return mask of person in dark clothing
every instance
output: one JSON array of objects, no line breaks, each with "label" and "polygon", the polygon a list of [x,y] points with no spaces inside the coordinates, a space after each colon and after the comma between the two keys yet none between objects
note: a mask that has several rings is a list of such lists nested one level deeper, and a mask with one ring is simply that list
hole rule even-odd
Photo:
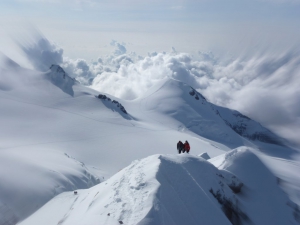
[{"label": "person in dark clothing", "polygon": [[184,145],[180,140],[177,144],[177,149],[179,154],[181,154],[182,151],[184,154]]},{"label": "person in dark clothing", "polygon": [[185,141],[184,145],[184,149],[188,154],[190,150],[190,146],[188,142],[188,141]]}]

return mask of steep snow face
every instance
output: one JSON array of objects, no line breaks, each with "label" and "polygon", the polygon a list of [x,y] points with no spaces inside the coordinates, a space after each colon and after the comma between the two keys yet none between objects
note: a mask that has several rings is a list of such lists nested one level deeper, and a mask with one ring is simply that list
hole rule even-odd
[{"label": "steep snow face", "polygon": [[[237,201],[236,196],[229,185],[234,183],[234,187],[243,186],[234,175],[218,170],[212,165],[201,158],[189,156],[185,154],[178,156],[160,156],[161,163],[156,178],[160,184],[160,187],[154,199],[152,209],[142,221],[141,224],[202,224],[231,224],[229,218],[222,210],[223,205],[220,205],[215,194],[220,195],[220,199],[226,199],[232,203],[236,207]],[[237,214],[244,214],[236,208]],[[243,220],[242,216],[240,219]]]},{"label": "steep snow face", "polygon": [[[236,111],[214,105],[215,104],[210,103],[199,93],[187,84],[171,79],[165,79],[150,89],[143,99],[142,103],[144,110],[152,114],[152,117],[156,117],[159,122],[178,130],[188,130],[208,139],[225,144],[230,147],[238,147],[242,145],[252,145],[245,138],[251,141],[266,142],[264,143],[282,145],[281,139],[256,122]],[[159,118],[157,113],[160,113],[167,116]]]},{"label": "steep snow face", "polygon": [[[212,163],[220,169],[223,169],[231,172],[239,177],[244,184],[244,195],[240,196],[241,203],[251,220],[253,224],[299,224],[299,220],[300,216],[298,207],[288,199],[285,193],[280,189],[278,180],[266,167],[258,158],[258,157],[245,147],[241,147],[225,154],[209,160]],[[297,223],[296,219],[298,219],[298,223]]]},{"label": "steep snow face", "polygon": [[283,145],[283,139],[277,136],[267,129],[263,127],[258,123],[252,120],[246,116],[242,114],[237,111],[228,109],[223,107],[216,106],[216,113],[220,115],[220,117],[224,120],[226,124],[232,128],[235,132],[242,136],[247,138],[248,139],[254,141],[258,141],[273,144],[279,145]]},{"label": "steep snow face", "polygon": [[72,96],[74,96],[74,92],[72,87],[75,83],[75,79],[71,78],[60,66],[56,65],[53,65],[50,67],[51,73],[48,74],[49,77],[51,82],[58,87],[64,92]]},{"label": "steep snow face", "polygon": [[202,153],[198,155],[200,157],[206,160],[210,159],[210,157],[207,153],[207,152],[203,153]]},{"label": "steep snow face", "polygon": [[[277,180],[280,186],[290,197],[292,201],[293,201],[300,206],[300,173],[299,175],[300,167],[300,155],[296,155],[291,159],[286,159],[275,157],[269,157],[263,154],[258,155],[268,167],[278,178]],[[300,214],[299,217],[300,219]]]},{"label": "steep snow face", "polygon": [[235,147],[244,145],[247,141],[242,138],[229,127],[224,122],[213,110],[212,105],[206,101],[206,99],[189,86],[181,82],[171,79],[166,79],[156,86],[156,91],[153,87],[142,100],[142,107],[152,118],[156,118],[157,121],[173,129],[181,131],[191,131],[205,138],[221,143],[225,144],[230,147],[234,146]]},{"label": "steep snow face", "polygon": [[[229,170],[218,169],[204,159],[186,154],[176,155],[154,155],[138,161],[134,161],[131,165],[119,172],[108,180],[88,190],[78,190],[78,194],[64,193],[54,198],[20,225],[43,224],[47,225],[58,224],[70,225],[89,224],[114,224],[121,223],[130,225],[137,224],[154,224],[229,224],[256,224],[260,225],[271,224],[277,225],[288,224],[297,224],[294,215],[295,211],[292,204],[282,190],[278,188],[275,178],[253,153],[245,149],[233,151],[227,154],[221,164]],[[249,163],[255,164],[255,173],[248,168]],[[228,170],[238,172],[238,177]]]}]

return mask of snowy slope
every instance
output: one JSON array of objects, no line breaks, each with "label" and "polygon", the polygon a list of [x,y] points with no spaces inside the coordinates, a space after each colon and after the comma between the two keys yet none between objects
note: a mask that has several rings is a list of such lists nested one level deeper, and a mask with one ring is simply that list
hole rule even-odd
[{"label": "snowy slope", "polygon": [[[264,152],[272,155],[276,149],[276,157],[280,153],[284,158],[293,151],[284,146],[250,140],[240,135],[224,120],[226,114],[218,115],[216,107],[209,103],[197,93],[191,94],[193,89],[185,84],[171,79],[166,79],[154,86],[143,96],[133,101],[124,101],[104,93],[101,93],[83,86],[71,78],[58,66],[53,66],[46,72],[38,72],[22,68],[10,60],[0,71],[0,123],[2,127],[0,131],[0,181],[0,216],[6,224],[12,224],[27,217],[54,196],[64,191],[69,191],[80,188],[87,188],[114,174],[135,160],[155,154],[165,154],[176,153],[176,144],[178,140],[188,140],[191,146],[191,154],[198,155],[204,151],[212,157],[222,154],[231,148],[243,145],[251,146]],[[120,104],[126,109],[126,113],[120,109]],[[225,118],[233,124],[234,119]],[[228,114],[231,110],[223,109]],[[98,98],[99,94],[103,97]]]},{"label": "snowy slope", "polygon": [[203,96],[198,95],[197,99],[189,93],[194,90],[189,86],[181,82],[171,79],[165,79],[150,90],[144,98],[141,105],[146,112],[158,122],[168,127],[181,131],[190,131],[205,138],[221,143],[225,144],[230,147],[244,145],[246,141],[237,134],[229,127],[224,122],[212,109],[211,104],[207,102]]},{"label": "snowy slope", "polygon": [[[154,155],[141,160],[135,161],[105,182],[87,190],[78,190],[77,196],[71,192],[59,195],[52,200],[30,217],[19,225],[43,224],[47,225],[62,224],[66,225],[95,224],[118,224],[118,220],[127,225],[140,224],[146,225],[155,224],[237,224],[256,224],[260,225],[271,224],[275,225],[290,224],[298,224],[294,216],[295,211],[294,206],[283,191],[277,186],[276,179],[254,154],[244,149],[237,149],[226,154],[225,159],[222,163],[222,167],[229,170],[218,169],[204,159],[186,154],[176,155]],[[255,172],[249,168],[249,164],[255,164]],[[238,177],[227,171],[234,171],[238,173]]]},{"label": "snowy slope", "polygon": [[[247,191],[243,197],[243,204],[246,202],[250,204],[245,205],[245,209],[251,217],[250,217],[253,224],[300,224],[300,211],[298,206],[287,198],[280,187],[279,189],[280,182],[267,168],[259,159],[255,154],[245,147],[241,147],[222,155],[209,160],[212,163],[220,169],[226,170],[236,175],[245,184],[245,188]],[[288,215],[289,213],[290,219],[287,221],[284,215]],[[291,218],[294,217],[294,220]]]},{"label": "snowy slope", "polygon": [[243,115],[237,111],[214,105],[206,100],[203,96],[187,84],[172,79],[166,78],[150,89],[142,99],[140,104],[142,108],[148,116],[163,125],[181,131],[188,132],[192,132],[197,135],[216,142],[224,144],[230,148],[234,148],[245,145],[258,148],[271,155],[281,155],[281,157],[296,153],[296,151],[284,145],[284,140],[262,126],[258,123]]},{"label": "snowy slope", "polygon": [[15,222],[29,215],[59,193],[72,190],[79,188],[88,188],[100,183],[100,178],[92,174],[84,164],[72,158],[66,154],[60,152],[52,151],[47,152],[35,151],[18,152],[11,150],[0,150],[0,160],[1,168],[0,172],[1,182],[0,186],[1,190],[0,199],[0,224],[15,224]]},{"label": "snowy slope", "polygon": [[[14,221],[22,219],[29,215],[55,195],[63,191],[79,188],[88,187],[92,184],[80,179],[89,174],[93,177],[107,177],[115,173],[130,163],[134,159],[145,157],[151,154],[176,152],[176,143],[178,139],[189,139],[193,150],[197,152],[204,147],[213,155],[217,155],[223,152],[220,146],[227,150],[221,143],[217,149],[211,143],[178,131],[167,128],[150,120],[146,120],[139,106],[127,104],[131,112],[126,115],[113,103],[95,97],[100,93],[80,85],[60,72],[56,73],[58,68],[53,68],[45,73],[24,69],[15,64],[11,63],[7,67],[1,70],[0,89],[0,123],[2,127],[0,131],[0,155],[3,163],[0,164],[1,180],[6,181],[0,183],[0,200],[1,204],[0,215],[7,221]],[[85,163],[86,169],[66,157],[65,153],[79,161]],[[8,211],[11,212],[9,218],[4,217]],[[117,98],[107,95],[112,99],[121,102]],[[74,178],[80,180],[80,182],[73,182]],[[28,180],[23,181],[26,176]],[[121,104],[126,106],[126,102]]]}]

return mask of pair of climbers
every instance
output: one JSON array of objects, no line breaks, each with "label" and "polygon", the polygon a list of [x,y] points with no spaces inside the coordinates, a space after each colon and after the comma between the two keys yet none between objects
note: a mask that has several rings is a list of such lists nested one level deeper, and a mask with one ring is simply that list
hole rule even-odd
[{"label": "pair of climbers", "polygon": [[188,141],[185,141],[184,145],[180,140],[177,144],[177,149],[179,154],[186,152],[189,153],[190,149],[190,145],[189,145]]}]

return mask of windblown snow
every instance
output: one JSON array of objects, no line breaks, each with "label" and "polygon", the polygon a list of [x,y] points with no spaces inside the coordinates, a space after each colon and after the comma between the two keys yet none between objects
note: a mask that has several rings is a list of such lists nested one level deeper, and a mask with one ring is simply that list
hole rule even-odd
[{"label": "windblown snow", "polygon": [[[296,171],[300,168],[298,151],[288,148],[285,141],[254,121],[238,112],[214,105],[192,87],[182,82],[167,77],[151,87],[146,93],[131,101],[123,100],[111,95],[93,90],[82,85],[72,78],[58,65],[52,65],[45,73],[22,68],[8,58],[0,73],[0,225],[28,224],[32,225],[79,224],[205,224],[295,224],[299,223],[299,207],[295,204],[300,204],[299,188],[300,178]],[[188,140],[191,146],[190,154],[177,155],[176,144],[178,140]]]}]

